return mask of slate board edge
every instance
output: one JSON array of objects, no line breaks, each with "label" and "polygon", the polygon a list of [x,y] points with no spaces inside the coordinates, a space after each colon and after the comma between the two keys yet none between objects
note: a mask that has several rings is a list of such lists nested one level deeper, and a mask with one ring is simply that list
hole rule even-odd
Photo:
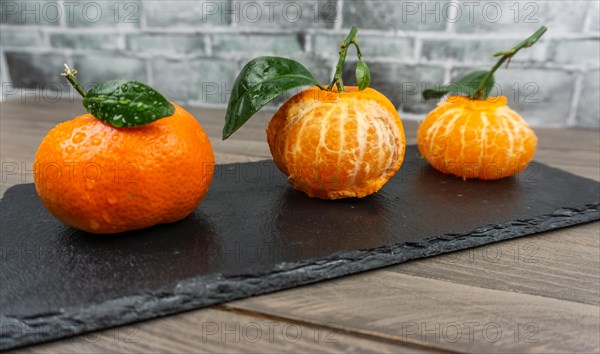
[{"label": "slate board edge", "polygon": [[403,243],[373,249],[338,253],[322,259],[280,264],[266,278],[262,275],[226,277],[214,275],[187,279],[153,293],[114,299],[95,306],[66,309],[59,313],[44,314],[34,317],[23,318],[0,316],[0,350],[2,351],[128,324],[244,298],[264,294],[405,262],[411,260],[460,250],[579,224],[600,220],[600,202],[576,208],[561,208],[552,213],[525,220],[514,220],[501,224],[484,226],[463,234],[447,234],[429,239],[417,244]]}]

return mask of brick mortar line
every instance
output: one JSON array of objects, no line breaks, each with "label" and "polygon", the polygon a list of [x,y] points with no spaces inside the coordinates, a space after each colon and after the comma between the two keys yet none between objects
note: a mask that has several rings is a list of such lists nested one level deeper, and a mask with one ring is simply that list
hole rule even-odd
[{"label": "brick mortar line", "polygon": [[45,31],[41,31],[40,34],[42,39],[42,43],[47,47],[49,48],[53,48],[52,43],[51,45],[50,33],[49,33]]},{"label": "brick mortar line", "polygon": [[339,30],[344,27],[343,26],[343,12],[344,0],[337,0],[336,4],[337,8],[335,21],[333,25],[333,29],[335,30]]},{"label": "brick mortar line", "polygon": [[[237,29],[237,23],[236,21],[230,21],[228,25],[233,29]],[[229,5],[229,9],[232,9],[236,6],[233,6],[234,0],[229,0],[227,1]],[[223,14],[220,14],[220,16],[223,16]],[[227,9],[224,10],[227,11]],[[231,20],[231,18],[229,19]],[[240,17],[241,19],[241,16]]]},{"label": "brick mortar line", "polygon": [[552,57],[550,56],[551,54],[551,48],[552,48],[556,47],[551,45],[552,42],[548,40],[541,40],[537,43],[539,49],[541,53],[541,58],[543,58],[544,62],[546,62],[551,61]]},{"label": "brick mortar line", "polygon": [[147,28],[147,20],[146,16],[147,14],[145,10],[144,9],[143,1],[140,1],[138,10],[140,14],[139,22],[140,30],[146,30]]},{"label": "brick mortar line", "polygon": [[[55,49],[60,49],[62,54],[66,56],[72,55],[79,56],[92,56],[97,55],[108,56],[117,54],[123,57],[144,60],[150,60],[154,59],[161,60],[202,60],[221,59],[233,61],[240,61],[249,60],[258,53],[248,52],[244,54],[226,53],[182,54],[165,54],[161,52],[141,52],[125,50],[105,50],[57,48],[21,47],[3,46],[2,52],[41,54],[53,54]],[[453,67],[489,66],[495,62],[492,58],[490,61],[467,61],[445,60],[429,60],[421,58],[420,60],[380,56],[369,56],[368,61],[372,63],[436,66],[445,67],[449,65]],[[567,72],[585,72],[600,69],[600,63],[561,63],[544,60],[529,60],[525,61],[513,61],[510,67],[520,69],[530,69],[553,70]],[[337,55],[319,54],[317,56],[322,59],[333,61],[337,60]],[[316,53],[303,51],[295,54],[314,54]],[[348,64],[355,62],[355,60],[351,58],[347,60]]]},{"label": "brick mortar line", "polygon": [[421,60],[423,56],[422,55],[423,40],[420,38],[414,38],[413,42],[414,46],[414,50],[413,57],[415,61],[417,61]]},{"label": "brick mortar line", "polygon": [[144,62],[144,68],[146,79],[147,84],[152,87],[154,86],[154,74],[151,60],[147,59]]},{"label": "brick mortar line", "polygon": [[593,5],[594,5],[592,1],[591,0],[588,4],[586,14],[583,22],[582,29],[583,32],[588,31],[590,30],[592,23],[593,18],[592,15],[592,11],[594,10]]},{"label": "brick mortar line", "polygon": [[[320,28],[309,28],[305,29],[295,28],[290,29],[252,28],[239,27],[235,28],[225,26],[204,28],[200,27],[149,27],[143,28],[119,27],[115,28],[107,27],[88,28],[82,27],[68,27],[33,25],[0,24],[0,27],[10,30],[33,30],[44,31],[54,34],[114,34],[120,32],[127,34],[245,34],[261,34],[288,35],[302,32],[314,35],[338,35],[342,36],[347,34],[348,29]],[[503,33],[499,35],[492,32],[484,33],[469,33],[438,31],[413,31],[391,30],[386,31],[366,29],[360,29],[359,36],[362,35],[393,38],[413,38],[447,40],[451,39],[468,40],[516,40],[523,39],[523,33]],[[569,39],[573,40],[590,39],[600,39],[600,31],[592,31],[588,32],[569,32],[557,34],[547,33],[544,37],[544,41],[552,40]]]},{"label": "brick mortar line", "polygon": [[[72,65],[73,65],[74,59],[73,60],[73,55],[69,52],[65,54],[65,60]],[[62,67],[61,70],[62,72]]]},{"label": "brick mortar line", "polygon": [[[584,72],[600,69],[600,63],[562,63],[543,61],[512,61],[509,67],[519,69],[535,69],[563,71],[567,72],[576,71]],[[496,62],[493,58],[488,61],[467,61],[445,60],[425,60],[415,61],[411,59],[405,59],[389,57],[369,57],[368,61],[374,63],[405,64],[412,65],[435,66],[440,66],[451,65],[455,67],[465,67],[467,68],[475,66],[491,66]],[[322,59],[333,59],[333,56],[321,55]],[[353,63],[357,61],[351,58],[346,61],[348,63]]]},{"label": "brick mortar line", "polygon": [[443,83],[447,83],[451,82],[452,78],[452,69],[454,69],[456,67],[450,63],[446,64],[448,65],[443,66],[444,71],[443,76],[444,76],[443,81]]},{"label": "brick mortar line", "polygon": [[206,35],[208,36],[205,36],[204,46],[204,50],[205,50],[207,56],[214,56],[213,41],[213,39],[211,35]]},{"label": "brick mortar line", "polygon": [[[446,32],[449,33],[455,33],[456,22],[451,21],[447,21],[446,28]],[[449,17],[456,14],[456,8],[457,7],[453,6],[451,7],[450,8],[452,13],[451,14],[447,14],[448,16],[448,18],[455,18],[453,17]],[[460,5],[459,2],[460,1],[452,0],[448,2],[450,3],[448,4],[456,5]]]},{"label": "brick mortar line", "polygon": [[303,49],[305,53],[309,53],[313,54],[314,49],[313,48],[313,37],[311,34],[305,33],[304,36],[304,47]]},{"label": "brick mortar line", "polygon": [[[66,16],[60,16],[59,25],[59,27],[63,28],[67,28]],[[64,14],[65,11],[64,0],[61,0],[57,1],[59,7]]]},{"label": "brick mortar line", "polygon": [[569,114],[564,124],[568,127],[573,127],[577,126],[577,112],[579,108],[580,99],[582,94],[583,86],[584,73],[581,72],[577,74],[575,79],[573,95],[572,96],[569,109]]}]

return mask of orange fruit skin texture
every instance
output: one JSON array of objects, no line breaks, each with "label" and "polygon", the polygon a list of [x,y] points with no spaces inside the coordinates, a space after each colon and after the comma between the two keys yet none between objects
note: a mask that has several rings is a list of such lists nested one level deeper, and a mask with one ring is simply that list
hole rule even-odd
[{"label": "orange fruit skin texture", "polygon": [[364,197],[378,191],[399,169],[403,162],[405,150],[405,137],[402,123],[395,107],[385,96],[370,87],[359,92],[357,87],[346,87],[344,92],[332,92],[313,87],[290,98],[276,113],[271,120],[267,129],[267,139],[274,160],[279,169],[288,176],[289,183],[296,189],[304,192],[310,196],[328,199],[335,199],[351,197]]},{"label": "orange fruit skin texture", "polygon": [[520,115],[508,107],[506,96],[489,97],[486,101],[474,100],[460,96],[450,96],[430,113],[419,127],[417,134],[418,148],[425,159],[436,169],[444,173],[466,178],[477,178],[486,180],[504,178],[515,174],[525,169],[533,157],[537,144],[537,137]]},{"label": "orange fruit skin texture", "polygon": [[199,123],[186,111],[174,103],[175,114],[142,126],[131,128],[115,128],[87,114],[59,124],[48,133],[41,143],[36,154],[33,168],[37,193],[51,214],[63,223],[88,232],[102,234],[122,232],[180,220],[189,215],[198,205],[209,188],[214,170],[214,156],[210,141]]}]

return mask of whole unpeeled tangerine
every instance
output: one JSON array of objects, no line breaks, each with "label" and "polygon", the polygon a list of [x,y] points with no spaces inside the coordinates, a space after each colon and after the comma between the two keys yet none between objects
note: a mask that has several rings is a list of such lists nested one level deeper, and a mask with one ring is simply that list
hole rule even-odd
[{"label": "whole unpeeled tangerine", "polygon": [[373,89],[369,88],[359,91],[357,87],[345,87],[345,92],[327,91],[314,87],[302,92],[289,99],[276,113],[270,122],[267,131],[268,143],[273,157],[279,169],[287,175],[289,183],[296,189],[304,192],[310,196],[331,199],[351,197],[364,197],[378,191],[399,169],[403,161],[405,150],[405,137],[402,123],[395,107],[385,96]]},{"label": "whole unpeeled tangerine", "polygon": [[200,125],[189,113],[174,103],[175,111],[173,115],[142,126],[131,128],[115,128],[88,114],[83,115],[62,123],[53,128],[43,140],[35,156],[34,169],[36,190],[47,209],[61,222],[79,229],[93,233],[114,233],[143,228],[158,224],[174,222],[185,218],[196,208],[208,190],[214,172],[214,155],[209,139]]},{"label": "whole unpeeled tangerine", "polygon": [[445,102],[439,103],[437,108],[430,112],[418,129],[417,137],[418,147],[424,158],[436,169],[444,173],[451,174],[465,178],[496,179],[513,175],[525,169],[535,153],[537,137],[520,115],[508,107],[506,97],[491,97],[486,100],[476,100],[460,96],[450,96]]}]

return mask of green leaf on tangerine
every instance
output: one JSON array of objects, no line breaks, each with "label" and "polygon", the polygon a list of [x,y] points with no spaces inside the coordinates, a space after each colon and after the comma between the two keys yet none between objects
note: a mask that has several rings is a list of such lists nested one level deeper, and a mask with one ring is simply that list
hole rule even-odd
[{"label": "green leaf on tangerine", "polygon": [[111,80],[98,84],[88,91],[83,100],[83,105],[90,114],[103,121],[116,127],[134,127],[144,125],[152,122],[158,119],[170,116],[174,113],[174,107],[164,96],[152,88],[141,82],[130,80]]},{"label": "green leaf on tangerine", "polygon": [[287,58],[265,56],[254,59],[245,65],[235,81],[231,97],[228,104],[222,136],[224,141],[241,127],[253,115],[268,103],[288,90],[298,87],[320,85],[306,67],[295,61]]},{"label": "green leaf on tangerine", "polygon": [[359,90],[363,90],[368,87],[370,83],[371,77],[369,69],[367,65],[364,61],[361,60],[357,62],[356,69],[356,78],[359,89]]},{"label": "green leaf on tangerine", "polygon": [[[471,98],[473,98],[478,87],[488,73],[488,71],[474,71],[460,78],[456,81],[450,84],[424,90],[422,94],[424,99],[438,99],[450,93],[458,93],[463,94]],[[484,88],[484,99],[488,96],[494,85],[494,77],[492,76]]]}]

